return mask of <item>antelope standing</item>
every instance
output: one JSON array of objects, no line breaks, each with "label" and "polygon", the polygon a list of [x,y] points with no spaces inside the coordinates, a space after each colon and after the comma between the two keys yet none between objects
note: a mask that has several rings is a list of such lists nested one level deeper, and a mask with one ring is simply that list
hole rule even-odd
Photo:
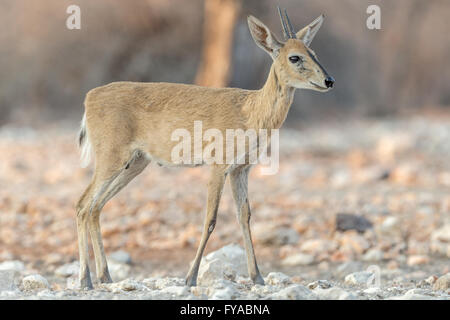
[{"label": "antelope standing", "polygon": [[[332,88],[334,81],[319,63],[316,54],[308,47],[323,23],[323,15],[295,34],[286,12],[282,13],[278,8],[286,42],[280,42],[263,22],[252,16],[248,17],[249,29],[256,44],[270,55],[273,61],[266,83],[261,90],[247,90],[236,88],[208,88],[185,84],[117,82],[93,89],[86,95],[84,112],[79,139],[84,165],[88,165],[91,151],[95,156],[95,172],[92,180],[77,204],[77,221],[80,268],[79,276],[81,288],[92,288],[88,262],[88,231],[91,237],[95,258],[97,277],[101,283],[112,282],[108,269],[101,237],[99,218],[103,206],[146,167],[152,161],[162,165],[176,165],[171,160],[171,150],[176,143],[169,138],[176,128],[184,128],[192,132],[193,122],[200,119],[203,123],[203,130],[214,127],[224,133],[227,128],[255,129],[279,129],[283,123],[293,100],[295,89],[300,88],[325,92]],[[254,283],[264,284],[256,262],[249,226],[251,213],[248,198],[248,176],[250,164],[246,163],[241,165],[211,164],[211,174],[207,189],[207,208],[201,240],[193,263],[186,278],[186,285],[195,286],[200,263],[207,241],[215,226],[217,212],[222,191],[226,178],[229,173],[233,196],[236,204],[238,221],[243,234],[249,274]]]}]

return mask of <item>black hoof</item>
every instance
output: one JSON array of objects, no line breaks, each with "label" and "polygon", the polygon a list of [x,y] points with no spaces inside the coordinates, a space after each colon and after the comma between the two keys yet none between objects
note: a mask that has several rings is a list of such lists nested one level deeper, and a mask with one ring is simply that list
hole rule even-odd
[{"label": "black hoof", "polygon": [[195,278],[193,277],[187,277],[185,282],[186,286],[192,287],[197,285],[197,282]]},{"label": "black hoof", "polygon": [[113,281],[110,276],[109,274],[101,276],[99,278],[100,283],[113,283]]},{"label": "black hoof", "polygon": [[263,279],[260,274],[256,275],[258,276],[252,277],[252,279],[254,283],[254,284],[265,285],[265,283]]},{"label": "black hoof", "polygon": [[92,290],[93,288],[93,286],[90,277],[88,277],[80,279],[80,289],[83,290]]}]

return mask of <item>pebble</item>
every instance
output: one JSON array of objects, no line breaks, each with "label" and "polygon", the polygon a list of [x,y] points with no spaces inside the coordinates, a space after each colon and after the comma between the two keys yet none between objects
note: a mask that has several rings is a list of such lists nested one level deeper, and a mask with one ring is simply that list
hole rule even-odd
[{"label": "pebble", "polygon": [[314,256],[310,254],[301,253],[297,253],[288,256],[281,261],[281,264],[284,266],[294,267],[295,266],[303,266],[312,264],[314,261]]},{"label": "pebble", "polygon": [[345,283],[349,285],[365,285],[374,274],[374,273],[367,271],[362,271],[358,272],[355,272],[350,274],[345,277]]},{"label": "pebble", "polygon": [[286,285],[291,284],[291,280],[290,277],[280,272],[270,272],[265,279],[265,283],[269,285],[275,285],[273,286],[280,285]]},{"label": "pebble", "polygon": [[239,293],[236,288],[235,288],[232,286],[227,286],[227,287],[220,289],[215,290],[211,297],[211,299],[216,300],[231,300],[238,299],[239,297]]},{"label": "pebble", "polygon": [[13,260],[11,261],[5,261],[1,263],[0,264],[0,271],[10,270],[20,272],[25,270],[25,266],[23,262],[17,260]]},{"label": "pebble", "polygon": [[374,248],[370,249],[362,256],[362,259],[363,261],[374,262],[382,261],[384,257],[384,252],[381,250]]},{"label": "pebble", "polygon": [[432,296],[414,293],[405,293],[407,294],[395,296],[387,298],[387,300],[430,300],[434,298]]},{"label": "pebble", "polygon": [[446,273],[448,274],[442,276],[437,279],[433,286],[434,291],[435,290],[439,290],[444,291],[449,289],[450,287],[450,273]]},{"label": "pebble", "polygon": [[313,282],[312,282],[307,285],[308,288],[311,289],[319,288],[324,289],[332,288],[333,284],[327,280],[318,280]]},{"label": "pebble", "polygon": [[59,267],[55,270],[55,275],[59,276],[60,277],[66,277],[66,278],[71,276],[78,275],[79,269],[79,262],[77,261],[73,261],[75,262],[65,264]]},{"label": "pebble", "polygon": [[190,295],[190,289],[186,286],[169,286],[162,289],[161,290],[162,293],[165,293],[177,298],[184,297]]},{"label": "pebble", "polygon": [[168,277],[170,278],[147,278],[142,281],[144,285],[153,290],[156,290],[168,287],[175,286],[185,286],[185,279],[181,278],[172,278]]},{"label": "pebble", "polygon": [[46,278],[38,274],[34,274],[32,275],[26,276],[22,281],[23,288],[26,290],[47,289],[51,287],[50,286]]},{"label": "pebble", "polygon": [[430,242],[430,247],[431,251],[447,257],[450,258],[450,222],[437,230],[433,231],[430,237],[431,241]]},{"label": "pebble", "polygon": [[103,284],[103,286],[107,288],[111,291],[115,293],[119,293],[123,291],[145,290],[146,287],[142,284],[133,279],[126,279],[116,283],[107,284]]},{"label": "pebble", "polygon": [[276,300],[308,300],[313,298],[314,294],[309,289],[302,285],[296,284],[294,284],[270,295],[269,298]]},{"label": "pebble", "polygon": [[363,216],[352,214],[342,213],[338,213],[336,217],[336,225],[335,227],[337,231],[342,231],[355,230],[359,232],[363,232],[373,227],[373,223]]},{"label": "pebble", "polygon": [[117,263],[127,264],[131,264],[132,262],[131,256],[128,252],[121,250],[120,250],[113,252],[110,256],[109,254],[109,259],[114,261]]},{"label": "pebble", "polygon": [[110,260],[108,264],[108,268],[111,276],[114,281],[120,281],[125,279],[129,277],[130,276],[131,268],[129,264],[115,262],[114,260]]},{"label": "pebble", "polygon": [[5,291],[11,291],[17,289],[17,288],[14,282],[14,278],[16,274],[17,273],[13,270],[0,270],[0,292]]},{"label": "pebble", "polygon": [[413,256],[409,256],[407,260],[407,264],[410,266],[414,266],[419,265],[428,264],[430,260],[428,256],[420,255],[411,255]]},{"label": "pebble", "polygon": [[235,244],[231,244],[209,254],[202,259],[199,270],[198,279],[198,283],[205,286],[212,284],[215,280],[220,279],[235,280],[237,276],[248,276],[246,261],[246,255],[244,249],[240,246]]},{"label": "pebble", "polygon": [[278,246],[290,244],[295,244],[299,242],[300,237],[298,232],[294,229],[287,227],[272,225],[265,223],[256,223],[252,228],[252,235],[255,241],[262,244],[271,245],[276,245]]},{"label": "pebble", "polygon": [[323,289],[319,287],[317,287],[317,288],[313,290],[314,294],[321,300],[353,300],[357,298],[356,295],[341,288],[337,287],[333,287],[325,289]]},{"label": "pebble", "polygon": [[340,246],[340,250],[346,252],[350,252],[355,254],[360,255],[370,248],[370,244],[366,238],[361,234],[354,231],[348,231],[335,235],[338,239]]},{"label": "pebble", "polygon": [[205,262],[200,266],[197,280],[198,284],[206,286],[213,284],[217,279],[236,280],[236,271],[233,265],[229,263],[226,263],[218,259],[215,259],[210,261]]},{"label": "pebble", "polygon": [[397,234],[402,229],[401,226],[400,219],[396,217],[392,216],[387,216],[382,223],[379,228],[380,232],[385,235],[390,235]]},{"label": "pebble", "polygon": [[342,276],[351,273],[355,272],[360,271],[363,269],[363,265],[361,262],[357,261],[350,261],[340,264],[337,268],[337,270],[338,274]]},{"label": "pebble", "polygon": [[303,242],[300,248],[301,251],[306,253],[317,254],[323,254],[332,251],[336,249],[337,245],[334,241],[322,239],[310,239],[304,242]]}]

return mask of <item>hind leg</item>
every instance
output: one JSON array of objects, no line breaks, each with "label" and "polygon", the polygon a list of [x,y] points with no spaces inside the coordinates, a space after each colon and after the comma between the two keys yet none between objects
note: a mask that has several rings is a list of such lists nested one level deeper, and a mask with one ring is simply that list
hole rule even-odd
[{"label": "hind leg", "polygon": [[98,196],[97,201],[94,205],[91,213],[88,219],[88,224],[95,258],[97,278],[102,283],[111,283],[112,281],[108,268],[101,235],[100,224],[100,214],[104,205],[130,182],[134,178],[143,171],[149,162],[148,158],[140,151],[135,151],[127,163],[122,168],[119,173],[111,182],[102,194]]},{"label": "hind leg", "polygon": [[91,289],[93,288],[91,279],[90,275],[89,266],[88,262],[89,258],[87,226],[87,220],[88,210],[86,206],[87,201],[90,197],[91,191],[93,188],[93,183],[91,183],[86,190],[80,199],[77,206],[77,228],[78,236],[79,258],[80,265],[79,274],[79,281],[81,289]]},{"label": "hind leg", "polygon": [[87,189],[80,200],[78,207],[77,223],[79,226],[78,230],[80,257],[80,282],[81,288],[92,288],[89,271],[88,262],[87,230],[90,231],[96,265],[97,276],[101,283],[112,282],[108,269],[102,241],[99,221],[100,213],[104,205],[146,167],[149,162],[148,158],[141,152],[137,150],[132,153],[127,161],[117,161],[114,163],[110,161],[99,161],[99,163],[108,163],[110,168],[100,167],[96,167],[96,170],[93,181]]}]

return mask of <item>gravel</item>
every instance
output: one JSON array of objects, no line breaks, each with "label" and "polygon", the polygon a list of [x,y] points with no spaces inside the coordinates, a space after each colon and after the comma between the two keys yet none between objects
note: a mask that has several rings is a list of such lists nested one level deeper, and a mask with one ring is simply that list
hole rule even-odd
[{"label": "gravel", "polygon": [[[395,300],[435,299],[446,300],[450,299],[450,272],[439,277],[432,275],[415,282],[407,281],[408,276],[424,275],[423,273],[391,272],[387,269],[381,269],[382,276],[386,278],[384,282],[378,286],[368,285],[369,279],[374,276],[374,271],[360,271],[347,274],[342,280],[336,272],[337,280],[328,280],[322,279],[309,282],[301,276],[291,276],[281,272],[271,272],[264,278],[266,285],[253,285],[248,277],[239,275],[244,249],[235,244],[231,244],[211,253],[202,259],[202,264],[211,266],[212,262],[215,268],[207,267],[208,276],[197,287],[186,287],[183,278],[173,277],[156,277],[147,278],[132,269],[135,276],[109,284],[96,284],[94,290],[79,290],[75,276],[66,277],[68,273],[60,270],[69,270],[74,264],[65,265],[56,269],[52,276],[47,277],[37,274],[29,274],[30,270],[24,269],[19,272],[12,270],[0,271],[0,299],[41,299],[45,300],[62,299],[172,299],[192,300],[213,299],[224,300],[243,299],[322,300],[382,299]],[[403,276],[404,282],[399,282],[399,275]],[[19,278],[22,282],[19,286],[15,284]],[[19,265],[11,263],[5,265]],[[352,267],[361,266],[357,264]]]},{"label": "gravel", "polygon": [[[102,217],[102,232],[113,284],[97,284],[95,276],[95,264],[91,261],[91,272],[95,289],[90,291],[77,290],[78,266],[77,238],[74,205],[91,179],[92,168],[79,169],[79,154],[74,142],[74,132],[60,129],[37,130],[23,134],[23,130],[0,130],[0,152],[3,156],[0,168],[1,183],[5,184],[0,195],[0,299],[316,299],[449,299],[450,243],[450,117],[423,117],[347,121],[306,126],[299,130],[283,128],[280,133],[280,169],[277,175],[263,176],[258,165],[250,172],[249,195],[252,212],[251,226],[257,259],[266,285],[253,285],[247,274],[245,251],[241,248],[242,236],[236,221],[234,204],[228,184],[223,193],[216,227],[207,247],[208,254],[203,258],[197,287],[186,288],[183,279],[195,254],[202,230],[208,172],[205,168],[174,169],[149,168],[106,205]],[[376,272],[380,283],[367,282],[367,275]],[[343,220],[339,213],[347,214]]]}]

